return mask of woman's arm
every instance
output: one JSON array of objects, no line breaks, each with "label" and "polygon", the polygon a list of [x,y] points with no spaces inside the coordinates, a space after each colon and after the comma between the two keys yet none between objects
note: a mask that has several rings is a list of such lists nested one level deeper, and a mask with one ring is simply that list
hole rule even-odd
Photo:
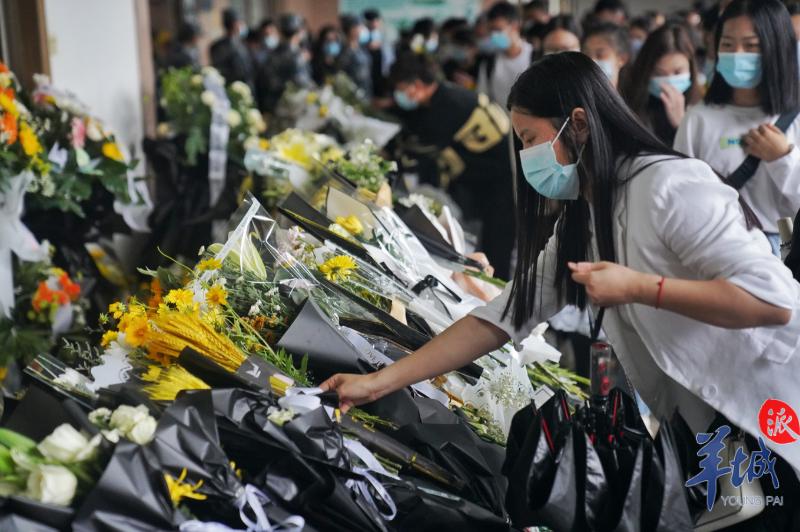
[{"label": "woman's arm", "polygon": [[702,281],[664,278],[659,301],[659,287],[662,277],[657,275],[642,273],[617,264],[608,262],[592,263],[569,263],[574,281],[586,286],[587,294],[596,305],[603,306],[638,303],[665,309],[711,325],[735,329],[774,325],[785,325],[791,318],[791,310],[773,305],[758,298],[732,283],[722,279]]},{"label": "woman's arm", "polygon": [[364,375],[337,374],[320,385],[323,390],[335,390],[339,393],[341,409],[345,412],[351,407],[372,401],[412,384],[443,374],[466,365],[483,355],[501,347],[509,340],[508,334],[498,327],[476,317],[468,315],[455,323],[414,353],[375,373]]}]

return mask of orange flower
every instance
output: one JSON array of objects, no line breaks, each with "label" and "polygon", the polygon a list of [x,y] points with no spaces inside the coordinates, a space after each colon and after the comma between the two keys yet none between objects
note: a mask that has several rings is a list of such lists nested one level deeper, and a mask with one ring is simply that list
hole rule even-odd
[{"label": "orange flower", "polygon": [[8,134],[6,141],[7,145],[12,145],[17,141],[18,135],[17,121],[15,117],[10,113],[4,113],[2,117],[2,121],[0,123],[0,128]]},{"label": "orange flower", "polygon": [[155,309],[159,307],[162,302],[163,290],[160,283],[159,279],[155,278],[151,282],[150,286],[151,296],[148,301],[148,307]]},{"label": "orange flower", "polygon": [[76,301],[79,296],[81,292],[80,285],[76,284],[71,280],[66,272],[62,272],[59,278],[59,283],[71,301]]},{"label": "orange flower", "polygon": [[9,72],[9,69],[5,63],[1,62],[0,63],[0,73],[5,73]]},{"label": "orange flower", "polygon": [[32,300],[32,306],[36,312],[40,312],[43,304],[49,304],[53,296],[50,289],[44,281],[40,281]]}]

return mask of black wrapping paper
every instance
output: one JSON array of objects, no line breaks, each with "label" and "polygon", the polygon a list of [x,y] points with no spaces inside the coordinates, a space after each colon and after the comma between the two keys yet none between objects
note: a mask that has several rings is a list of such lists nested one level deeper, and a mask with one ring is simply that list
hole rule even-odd
[{"label": "black wrapping paper", "polygon": [[183,517],[173,508],[161,468],[155,455],[146,447],[122,440],[116,447],[114,453],[103,474],[95,486],[89,493],[78,510],[73,526],[73,531],[80,532],[119,530],[134,531],[150,531],[173,530],[183,521]]},{"label": "black wrapping paper", "polygon": [[17,514],[12,513],[4,507],[0,511],[0,530],[7,532],[58,532],[60,528],[54,528]]}]

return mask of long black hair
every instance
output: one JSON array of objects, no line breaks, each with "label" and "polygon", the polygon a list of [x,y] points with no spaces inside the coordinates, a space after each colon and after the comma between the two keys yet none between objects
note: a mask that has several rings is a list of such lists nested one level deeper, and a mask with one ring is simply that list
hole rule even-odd
[{"label": "long black hair", "polygon": [[[520,76],[512,87],[508,101],[509,109],[538,117],[551,119],[555,128],[560,128],[575,108],[585,109],[589,135],[578,169],[582,191],[590,190],[595,222],[593,230],[597,240],[600,260],[615,261],[613,234],[613,213],[618,190],[625,181],[617,175],[621,166],[639,155],[664,155],[670,158],[686,158],[662,142],[642,125],[615,90],[597,64],[582,53],[566,52],[547,56],[537,61]],[[554,204],[559,212],[559,221],[556,225],[557,248],[555,284],[560,298],[566,287],[566,301],[584,308],[586,304],[586,290],[572,280],[566,262],[586,260],[590,243],[588,203],[581,197],[573,201],[554,202],[540,195],[523,178],[516,180],[516,217],[518,245],[518,258],[511,296],[504,312],[505,317],[513,307],[512,318],[515,327],[520,328],[534,311],[537,290],[536,277],[539,254],[550,236],[550,228],[544,221],[550,216]],[[573,128],[568,125],[560,138],[575,160],[579,150]]]},{"label": "long black hair", "polygon": [[[758,87],[762,110],[769,115],[781,114],[800,105],[800,74],[798,69],[797,42],[788,9],[778,0],[734,0],[725,10],[717,23],[715,38],[715,47],[718,51],[725,21],[742,16],[750,17],[759,40],[762,65],[762,80]],[[731,102],[733,89],[721,75],[714,75],[705,99],[705,103],[726,104]]]},{"label": "long black hair", "polygon": [[684,93],[686,106],[696,104],[701,99],[701,91],[695,57],[695,51],[688,31],[682,23],[668,23],[649,35],[632,65],[620,82],[620,91],[624,99],[645,125],[652,129],[657,136],[665,142],[671,144],[675,136],[676,128],[671,125],[666,115],[663,103],[658,99],[651,96],[649,90],[649,83],[659,59],[669,54],[676,53],[684,55],[689,61],[691,85]]}]

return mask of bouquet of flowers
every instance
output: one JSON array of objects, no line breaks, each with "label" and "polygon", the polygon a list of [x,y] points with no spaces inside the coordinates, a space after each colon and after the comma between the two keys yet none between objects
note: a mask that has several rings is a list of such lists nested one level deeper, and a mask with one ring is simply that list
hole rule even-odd
[{"label": "bouquet of flowers", "polygon": [[[180,69],[171,69],[164,73],[161,80],[162,96],[160,103],[166,114],[167,121],[158,125],[158,136],[166,138],[178,135],[185,139],[184,144],[186,160],[191,167],[197,164],[198,156],[207,153],[209,149],[212,114],[215,106],[224,105],[228,107],[226,120],[229,131],[227,150],[230,157],[241,165],[247,149],[266,145],[259,137],[266,129],[266,124],[260,112],[254,105],[254,100],[249,86],[239,80],[228,84],[214,67],[204,67],[200,72],[190,67]],[[225,102],[209,88],[211,83],[224,87]]]},{"label": "bouquet of flowers", "polygon": [[374,201],[384,188],[388,188],[388,177],[393,173],[397,172],[398,167],[396,161],[389,161],[380,156],[376,145],[368,139],[363,142],[350,148],[344,156],[332,163],[331,168],[341,176],[358,188],[367,192],[366,199]]},{"label": "bouquet of flowers", "polygon": [[50,178],[47,182],[47,193],[42,187],[42,193],[31,198],[33,205],[45,210],[53,208],[85,216],[84,206],[92,195],[95,184],[100,185],[122,204],[138,203],[140,199],[128,172],[136,166],[137,160],[127,162],[113,134],[105,129],[100,121],[90,115],[88,109],[74,94],[54,87],[46,75],[35,75],[36,88],[32,95],[32,111],[41,125],[42,140],[49,149],[48,159],[51,166]]},{"label": "bouquet of flowers", "polygon": [[48,259],[40,262],[30,262],[18,261],[14,270],[14,285],[15,305],[8,317],[0,317],[0,366],[6,366],[11,359],[26,363],[39,354],[49,352],[54,348],[59,337],[69,332],[81,331],[85,325],[84,317],[86,302],[81,299],[81,286],[72,280],[67,272],[52,265]]},{"label": "bouquet of flowers", "polygon": [[55,193],[55,186],[50,177],[50,165],[41,140],[41,127],[35,116],[30,111],[19,99],[20,87],[15,76],[4,63],[0,62],[0,193],[8,189],[11,179],[26,171],[32,172],[32,179],[28,184],[29,189],[46,197],[51,196]]}]

